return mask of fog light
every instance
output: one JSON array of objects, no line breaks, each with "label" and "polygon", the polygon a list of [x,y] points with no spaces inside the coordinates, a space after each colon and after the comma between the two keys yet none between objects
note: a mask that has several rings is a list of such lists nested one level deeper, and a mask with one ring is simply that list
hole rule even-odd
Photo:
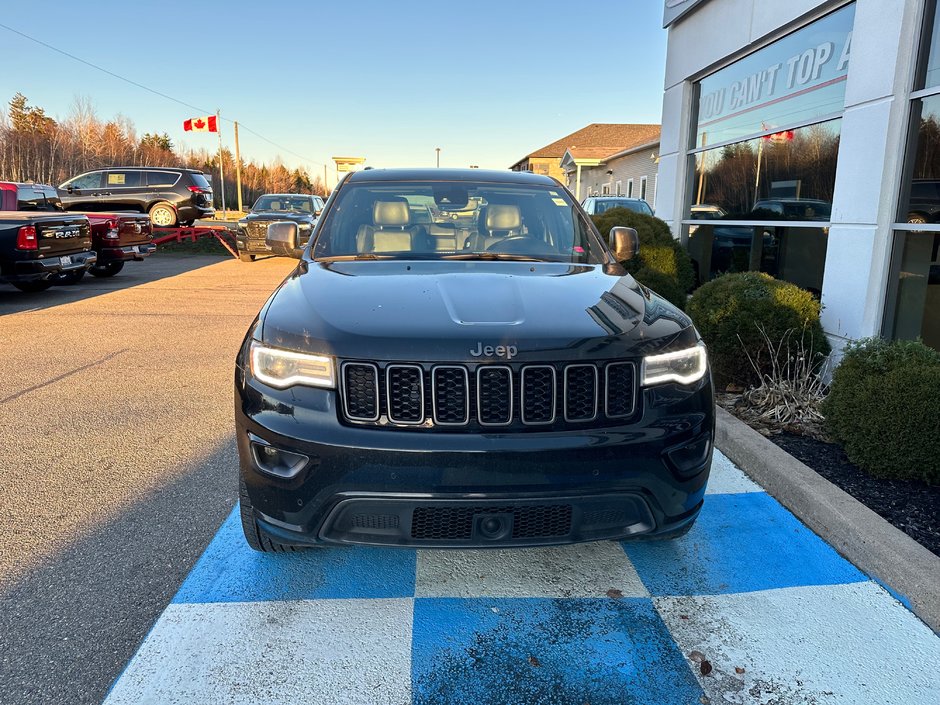
[{"label": "fog light", "polygon": [[256,467],[263,472],[282,479],[290,479],[296,476],[306,465],[308,461],[307,456],[277,448],[272,446],[252,441],[251,446],[252,454]]}]

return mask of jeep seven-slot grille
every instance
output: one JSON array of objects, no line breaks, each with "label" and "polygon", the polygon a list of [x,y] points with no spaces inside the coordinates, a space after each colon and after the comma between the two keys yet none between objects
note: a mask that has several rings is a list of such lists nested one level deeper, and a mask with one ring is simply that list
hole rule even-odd
[{"label": "jeep seven-slot grille", "polygon": [[349,362],[341,365],[342,413],[346,420],[356,423],[388,427],[448,428],[452,430],[527,427],[576,427],[609,425],[616,420],[632,416],[637,408],[636,368],[633,362],[503,365],[470,365]]}]

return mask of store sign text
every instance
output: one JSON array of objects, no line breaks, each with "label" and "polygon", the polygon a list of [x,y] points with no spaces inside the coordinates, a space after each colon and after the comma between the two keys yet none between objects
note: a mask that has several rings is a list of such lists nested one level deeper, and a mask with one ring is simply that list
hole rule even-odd
[{"label": "store sign text", "polygon": [[785,99],[789,94],[799,92],[815,84],[845,76],[850,56],[851,42],[851,31],[839,46],[834,42],[825,42],[793,55],[785,61],[773,64],[729,85],[710,92],[701,98],[700,121],[712,120],[758,103],[780,97]]}]

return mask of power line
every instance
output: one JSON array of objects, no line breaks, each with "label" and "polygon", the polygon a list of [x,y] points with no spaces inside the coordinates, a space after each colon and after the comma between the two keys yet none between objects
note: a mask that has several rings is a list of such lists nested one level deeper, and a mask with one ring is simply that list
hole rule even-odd
[{"label": "power line", "polygon": [[[105,68],[49,44],[0,22],[0,27],[42,46],[134,86],[158,96],[199,112],[210,114],[213,112],[202,107],[196,106],[113,72]],[[269,139],[243,124],[239,123],[241,128],[268,143],[306,162],[319,166],[325,166],[320,162],[309,159]],[[231,123],[236,122],[226,117],[222,117],[224,121]]]}]

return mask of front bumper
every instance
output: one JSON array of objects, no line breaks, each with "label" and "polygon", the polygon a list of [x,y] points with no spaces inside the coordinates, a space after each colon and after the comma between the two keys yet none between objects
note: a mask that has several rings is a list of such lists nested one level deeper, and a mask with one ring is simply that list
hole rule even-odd
[{"label": "front bumper", "polygon": [[[455,433],[367,428],[346,425],[339,420],[335,391],[307,388],[275,390],[237,372],[235,410],[240,469],[260,530],[284,544],[360,544],[430,547],[497,547],[559,544],[675,532],[693,521],[701,508],[711,462],[714,433],[714,412],[711,382],[708,376],[694,386],[664,385],[643,390],[642,416],[623,425],[552,432],[504,433]],[[257,451],[267,446],[307,457],[300,470],[287,479],[263,470]]]},{"label": "front bumper", "polygon": [[144,244],[116,247],[102,247],[97,250],[98,258],[97,265],[102,265],[109,262],[122,261],[140,261],[153,254],[156,250],[156,245],[148,242]]},{"label": "front bumper", "polygon": [[93,251],[88,251],[64,255],[68,258],[64,263],[61,255],[42,259],[17,260],[3,267],[0,279],[9,282],[17,281],[22,282],[38,281],[48,279],[54,275],[82,269],[87,269],[96,264],[98,255]]}]

